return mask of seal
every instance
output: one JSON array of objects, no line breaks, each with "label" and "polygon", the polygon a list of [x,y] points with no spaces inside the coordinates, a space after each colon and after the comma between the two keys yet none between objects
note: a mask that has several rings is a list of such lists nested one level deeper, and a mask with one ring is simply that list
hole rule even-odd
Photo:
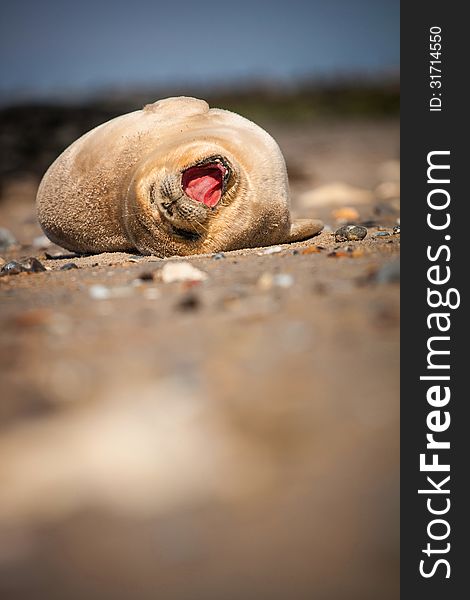
[{"label": "seal", "polygon": [[48,169],[39,186],[37,197],[38,220],[46,235],[60,246],[76,252],[137,251],[162,257],[217,252],[297,241],[309,238],[322,230],[322,222],[311,219],[291,220],[287,172],[284,158],[275,140],[260,127],[239,115],[225,110],[212,108],[203,100],[186,97],[174,97],[160,100],[139,110],[113,119],[88,132],[67,148]]}]

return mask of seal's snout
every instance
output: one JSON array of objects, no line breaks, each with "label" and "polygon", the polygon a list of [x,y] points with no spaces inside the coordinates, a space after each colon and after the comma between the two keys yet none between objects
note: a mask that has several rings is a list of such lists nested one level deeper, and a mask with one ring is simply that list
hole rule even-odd
[{"label": "seal's snout", "polygon": [[214,162],[187,168],[182,174],[182,187],[184,192],[189,198],[202,203],[211,208],[216,207],[222,196],[224,183],[227,173],[227,167],[219,162]]}]

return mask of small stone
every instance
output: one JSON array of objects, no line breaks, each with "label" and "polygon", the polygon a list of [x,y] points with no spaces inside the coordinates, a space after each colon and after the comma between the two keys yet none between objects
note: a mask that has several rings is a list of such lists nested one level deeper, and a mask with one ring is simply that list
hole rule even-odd
[{"label": "small stone", "polygon": [[386,231],[378,231],[372,235],[374,236],[372,237],[386,237],[391,235],[390,232]]},{"label": "small stone", "polygon": [[342,248],[338,248],[326,256],[334,257],[339,258],[337,257],[359,258],[364,256],[365,252],[364,248],[360,246],[347,246]]},{"label": "small stone", "polygon": [[67,263],[61,266],[59,270],[66,271],[80,268],[76,265],[77,264],[70,262],[72,263]]},{"label": "small stone", "polygon": [[92,285],[89,289],[89,294],[92,299],[97,300],[105,300],[111,298],[111,293],[110,289],[102,285],[96,284],[98,285]]},{"label": "small stone", "polygon": [[358,211],[352,207],[342,207],[332,211],[332,216],[336,221],[349,222],[353,222],[358,220],[360,216]]},{"label": "small stone", "polygon": [[26,271],[31,273],[36,272],[43,272],[47,270],[44,266],[37,258],[33,257],[31,257],[21,260],[21,264],[24,266]]},{"label": "small stone", "polygon": [[321,253],[321,248],[317,246],[309,246],[301,251],[301,254],[304,255],[316,253]]},{"label": "small stone", "polygon": [[13,260],[6,263],[5,263],[1,269],[1,274],[4,275],[14,275],[18,274],[22,272],[26,272],[26,270],[20,262]]},{"label": "small stone", "polygon": [[6,228],[0,227],[0,250],[6,250],[11,247],[15,245],[17,241],[13,234]]},{"label": "small stone", "polygon": [[149,282],[154,280],[154,273],[150,271],[143,271],[138,277],[138,278],[140,281]]},{"label": "small stone", "polygon": [[294,282],[294,279],[291,274],[280,273],[276,274],[273,278],[273,283],[278,287],[284,288],[288,288],[292,286]]},{"label": "small stone", "polygon": [[351,254],[347,251],[339,250],[335,250],[337,251],[333,251],[327,254],[327,257],[332,258],[351,257]]},{"label": "small stone", "polygon": [[336,230],[335,235],[336,242],[353,241],[358,241],[364,239],[368,233],[367,228],[359,225],[346,225]]},{"label": "small stone", "polygon": [[272,246],[258,253],[259,256],[266,255],[270,255],[274,254],[279,253],[283,250],[283,247],[281,246]]},{"label": "small stone", "polygon": [[272,288],[273,284],[273,277],[271,273],[266,272],[261,275],[258,280],[257,285],[260,289],[266,291]]},{"label": "small stone", "polygon": [[105,300],[113,298],[125,298],[131,296],[133,293],[133,288],[129,286],[106,287],[106,286],[99,284],[94,284],[89,289],[89,294],[92,299],[99,300]]},{"label": "small stone", "polygon": [[26,328],[44,324],[48,322],[52,313],[47,309],[32,309],[30,310],[26,310],[21,312],[17,315],[14,318],[15,325]]},{"label": "small stone", "polygon": [[164,265],[160,272],[162,281],[166,283],[196,281],[204,281],[208,279],[208,275],[204,272],[194,267],[190,263],[184,262],[169,262]]},{"label": "small stone", "polygon": [[396,235],[400,234],[400,225],[397,225],[393,227],[393,234]]},{"label": "small stone", "polygon": [[225,254],[223,252],[219,252],[212,255],[212,259],[217,260],[223,259],[225,258]]},{"label": "small stone", "polygon": [[264,291],[268,291],[274,286],[283,288],[287,288],[292,286],[294,282],[294,278],[289,274],[282,273],[274,275],[267,272],[262,274],[258,280],[257,284],[258,288]]},{"label": "small stone", "polygon": [[183,297],[177,305],[177,309],[186,312],[197,310],[201,306],[201,302],[198,296],[193,293],[189,293]]},{"label": "small stone", "polygon": [[31,273],[42,272],[46,271],[46,269],[38,259],[34,257],[28,257],[30,258],[22,259],[20,261],[12,260],[2,266],[1,271],[2,275],[14,275],[23,272]]},{"label": "small stone", "polygon": [[356,247],[350,252],[350,256],[353,258],[359,258],[364,256],[365,254],[365,252],[364,247]]}]

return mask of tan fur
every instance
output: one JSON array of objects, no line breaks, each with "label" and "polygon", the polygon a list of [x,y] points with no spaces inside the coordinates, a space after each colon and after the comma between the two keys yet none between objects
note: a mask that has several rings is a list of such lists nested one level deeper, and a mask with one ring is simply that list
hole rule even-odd
[{"label": "tan fur", "polygon": [[[261,246],[305,239],[321,230],[322,224],[314,219],[291,222],[286,166],[278,145],[263,129],[239,115],[221,109],[210,109],[205,101],[192,98],[179,97],[165,99],[107,122],[84,135],[63,152],[47,171],[38,190],[37,201],[38,219],[45,233],[51,240],[68,249],[80,252],[98,252],[136,249],[142,253],[161,256],[186,255]],[[211,156],[221,156],[231,166],[231,174],[221,201],[212,209],[185,196],[181,187],[181,173],[185,169]],[[175,209],[171,217],[165,212],[162,188],[179,200],[172,205]]]}]

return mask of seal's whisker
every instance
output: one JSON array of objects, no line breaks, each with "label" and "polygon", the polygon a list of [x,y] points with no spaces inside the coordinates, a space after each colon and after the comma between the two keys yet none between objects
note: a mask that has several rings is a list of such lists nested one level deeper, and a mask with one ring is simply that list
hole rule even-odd
[{"label": "seal's whisker", "polygon": [[[203,223],[201,223],[196,219],[194,219],[195,223],[201,227],[206,233],[208,233],[208,229],[201,224]],[[193,224],[192,222],[191,224]]]}]

